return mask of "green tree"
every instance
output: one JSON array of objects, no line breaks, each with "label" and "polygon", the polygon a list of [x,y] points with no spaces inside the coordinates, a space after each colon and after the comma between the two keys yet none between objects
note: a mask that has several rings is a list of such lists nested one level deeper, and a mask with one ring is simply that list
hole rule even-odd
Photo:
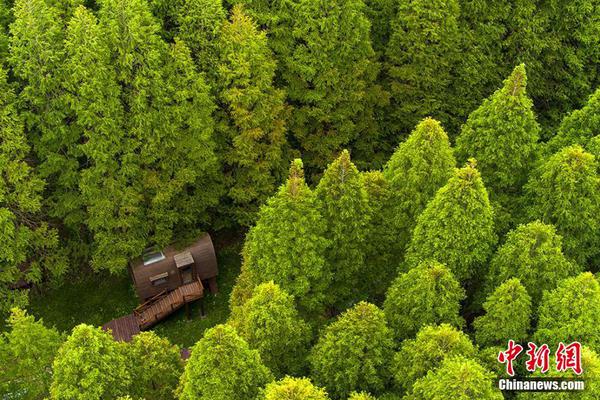
[{"label": "green tree", "polygon": [[392,369],[395,382],[403,392],[410,392],[415,381],[427,375],[427,371],[434,371],[446,358],[459,355],[468,358],[473,358],[476,354],[475,348],[467,335],[448,324],[442,324],[438,326],[429,325],[424,327],[417,333],[416,338],[403,341],[399,350],[395,355],[392,365]]},{"label": "green tree", "polygon": [[575,145],[563,149],[546,160],[534,173],[527,186],[528,211],[531,218],[539,218],[543,223],[553,224],[563,239],[563,247],[565,255],[577,261],[580,265],[584,266],[589,258],[598,253],[600,222],[600,177],[598,173],[598,164],[593,155],[586,152],[579,146]]},{"label": "green tree", "polygon": [[178,347],[173,345],[166,339],[157,336],[153,331],[138,333],[125,348],[126,362],[131,375],[131,385],[128,393],[136,398],[148,400],[156,400],[172,398],[183,370],[183,363]]},{"label": "green tree", "polygon": [[273,84],[276,62],[268,45],[265,31],[259,31],[252,20],[246,16],[239,5],[232,10],[231,22],[226,22],[222,27],[218,40],[219,61],[216,67],[217,72],[216,89],[221,112],[219,111],[221,144],[225,168],[230,178],[229,198],[232,202],[232,212],[237,223],[248,226],[254,223],[259,206],[274,193],[284,173],[283,153],[286,142],[285,133],[286,106],[284,92],[275,88]]},{"label": "green tree", "polygon": [[324,390],[314,386],[308,378],[296,378],[288,376],[279,381],[270,383],[265,387],[264,392],[259,398],[261,400],[328,400],[329,398]]},{"label": "green tree", "polygon": [[289,100],[294,106],[290,128],[311,174],[321,172],[341,149],[351,144],[361,152],[360,156],[354,158],[368,163],[374,154],[370,148],[377,140],[378,130],[373,113],[379,103],[387,98],[375,82],[379,69],[370,41],[370,23],[363,13],[364,7],[362,0],[340,1],[300,0],[293,7],[293,24],[290,28],[294,41],[280,58],[282,69],[282,77],[285,83]]},{"label": "green tree", "polygon": [[267,282],[256,287],[252,297],[239,308],[234,308],[230,322],[236,329],[241,338],[245,339],[251,348],[258,350],[264,363],[278,378],[287,373],[299,373],[302,369],[311,337],[310,329],[307,323],[300,318],[295,308],[293,297],[288,294],[272,282]]},{"label": "green tree", "polygon": [[12,21],[12,8],[7,0],[0,0],[0,66],[5,67],[4,65],[9,53],[9,26]]},{"label": "green tree", "polygon": [[384,309],[387,320],[396,337],[400,339],[412,338],[424,325],[437,324],[445,322],[460,327],[465,323],[460,314],[460,303],[465,297],[465,291],[446,266],[435,261],[425,261],[405,273],[401,273],[394,281],[388,290],[384,304]]},{"label": "green tree", "polygon": [[391,33],[386,54],[386,65],[392,99],[390,110],[393,117],[395,130],[406,134],[424,117],[431,116],[449,126],[451,111],[450,107],[452,94],[450,89],[460,53],[461,39],[458,18],[460,14],[459,0],[442,1],[413,0],[415,1],[399,2],[396,16],[392,23]]},{"label": "green tree", "polygon": [[324,329],[309,358],[312,366],[312,376],[317,384],[326,387],[329,393],[337,398],[344,398],[354,391],[364,390],[374,393],[380,393],[384,389],[389,378],[389,365],[393,344],[392,333],[386,324],[384,313],[374,305],[365,302],[361,302],[345,312],[335,321]]},{"label": "green tree", "polygon": [[177,34],[189,47],[193,57],[199,70],[212,75],[219,58],[217,44],[222,25],[226,22],[226,13],[221,0],[182,0],[177,13],[177,22],[179,26]]},{"label": "green tree", "polygon": [[555,136],[549,141],[545,149],[548,154],[553,154],[565,147],[575,145],[586,147],[591,139],[600,133],[600,89],[597,89],[589,98],[584,107],[574,111],[565,117],[562,121]]},{"label": "green tree", "polygon": [[92,326],[82,324],[75,327],[66,341],[60,348],[53,364],[53,378],[50,390],[51,398],[57,400],[68,399],[87,400],[113,398],[127,394],[131,379],[123,348],[124,344],[116,342],[110,334]]},{"label": "green tree", "polygon": [[368,198],[357,168],[352,162],[348,151],[344,150],[340,156],[330,165],[324,173],[315,191],[322,215],[327,224],[325,235],[330,241],[326,254],[328,269],[332,274],[332,279],[328,292],[331,304],[343,306],[350,302],[367,297],[361,292],[360,280],[368,281],[373,277],[364,267],[365,262],[366,240],[370,215]]},{"label": "green tree", "polygon": [[329,285],[330,275],[326,268],[325,251],[329,242],[325,237],[326,223],[318,210],[315,196],[305,182],[301,160],[297,159],[292,162],[288,181],[281,186],[276,195],[268,200],[265,206],[261,208],[256,225],[248,233],[244,246],[244,262],[254,285],[272,280],[288,293],[293,296],[302,311],[315,311],[322,307],[325,301],[325,293]]},{"label": "green tree", "polygon": [[433,259],[447,265],[457,279],[462,282],[471,278],[485,276],[484,267],[496,243],[497,238],[494,232],[493,215],[487,192],[479,172],[476,168],[474,161],[470,161],[464,168],[457,169],[446,185],[441,188],[417,219],[417,223],[407,253],[408,264],[414,265],[422,260]]},{"label": "green tree", "polygon": [[7,329],[0,337],[0,386],[0,393],[18,393],[21,399],[35,399],[46,398],[49,394],[49,388],[52,377],[52,363],[62,341],[61,335],[54,329],[45,327],[42,320],[37,320],[22,310],[15,307],[7,321]]},{"label": "green tree", "polygon": [[357,393],[359,392],[353,392],[348,399],[349,400],[376,400],[375,397],[371,396],[370,394],[363,392]]},{"label": "green tree", "polygon": [[478,166],[495,209],[498,230],[503,231],[514,223],[515,213],[519,208],[517,202],[536,157],[536,145],[539,137],[540,129],[532,109],[533,105],[526,92],[527,78],[524,63],[514,69],[512,73],[504,82],[504,86],[483,102],[481,106],[470,115],[457,139],[456,150],[459,161],[463,162],[472,157],[478,160]]},{"label": "green tree", "polygon": [[590,347],[596,351],[600,348],[600,332],[597,328],[600,323],[600,284],[591,272],[585,272],[575,277],[564,279],[555,290],[545,292],[539,311],[539,318],[535,335],[535,341],[556,345],[561,341],[567,343],[578,341]]},{"label": "green tree", "polygon": [[42,194],[45,182],[37,176],[27,162],[30,152],[23,126],[23,122],[16,108],[16,96],[7,81],[6,73],[0,66],[0,313],[5,315],[13,306],[26,307],[28,300],[28,290],[15,290],[15,285],[31,283],[40,283],[44,277],[61,275],[66,270],[66,263],[60,252],[57,232],[43,221],[42,206]]},{"label": "green tree", "polygon": [[484,347],[504,344],[510,339],[520,342],[525,342],[528,336],[532,314],[532,309],[531,298],[518,278],[511,278],[500,285],[487,299],[483,306],[486,313],[482,316],[475,319],[473,323],[476,332],[475,335],[477,343]]},{"label": "green tree", "polygon": [[383,174],[389,183],[391,195],[388,208],[396,239],[393,252],[396,260],[402,259],[406,246],[410,239],[416,220],[439,189],[447,183],[448,179],[452,176],[456,163],[447,135],[438,121],[430,118],[426,118],[418,124],[406,141],[400,144],[385,166]]},{"label": "green tree", "polygon": [[489,294],[501,284],[511,278],[518,278],[520,282],[526,289],[532,300],[534,306],[538,306],[544,291],[554,289],[560,281],[578,272],[578,267],[566,259],[562,252],[562,237],[556,233],[556,229],[551,225],[547,225],[539,221],[535,221],[524,225],[520,225],[515,229],[507,234],[504,244],[499,247],[490,264],[490,268],[487,278],[487,294]]},{"label": "green tree", "polygon": [[180,386],[180,400],[255,400],[261,388],[272,380],[272,376],[269,370],[263,365],[258,350],[252,350],[244,340],[238,336],[234,328],[227,325],[218,325],[206,331],[203,338],[192,347],[191,357],[187,362]]},{"label": "green tree", "polygon": [[493,375],[475,361],[461,356],[453,356],[445,359],[437,370],[431,371],[424,377],[416,381],[413,387],[412,393],[407,398],[414,400],[457,399],[464,400],[476,399],[483,400],[501,400],[504,398],[502,394],[494,385],[492,381]]}]

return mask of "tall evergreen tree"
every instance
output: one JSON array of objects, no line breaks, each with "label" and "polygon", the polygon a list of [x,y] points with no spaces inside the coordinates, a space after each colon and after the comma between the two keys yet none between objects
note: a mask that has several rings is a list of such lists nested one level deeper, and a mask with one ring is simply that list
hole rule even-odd
[{"label": "tall evergreen tree", "polygon": [[244,246],[244,263],[254,281],[253,285],[272,280],[296,299],[297,303],[303,311],[315,311],[322,307],[325,301],[325,295],[331,277],[326,267],[325,251],[329,243],[325,236],[326,224],[317,207],[316,197],[304,181],[302,161],[297,159],[292,162],[288,180],[260,211],[257,223],[248,233]]},{"label": "tall evergreen tree", "polygon": [[259,396],[259,400],[328,400],[329,398],[324,390],[314,386],[308,378],[296,378],[288,376],[279,381],[270,383],[265,387],[263,396]]},{"label": "tall evergreen tree", "polygon": [[536,146],[539,136],[540,129],[532,109],[533,105],[526,93],[526,76],[525,67],[522,63],[514,69],[512,73],[504,82],[504,86],[483,102],[481,106],[471,114],[457,139],[457,156],[461,163],[472,157],[478,160],[478,169],[480,170],[496,212],[496,225],[498,230],[505,231],[514,223],[514,214],[519,207],[517,202],[528,175],[534,164],[536,155]]},{"label": "tall evergreen tree", "polygon": [[487,278],[487,293],[489,294],[501,284],[511,278],[518,278],[532,298],[534,306],[538,305],[544,291],[554,289],[558,282],[578,272],[578,267],[566,259],[562,252],[562,237],[556,234],[556,229],[551,225],[546,225],[539,221],[535,221],[525,225],[521,225],[507,234],[505,242],[497,251],[491,260],[489,272]]},{"label": "tall evergreen tree", "polygon": [[178,29],[177,36],[187,44],[198,67],[199,71],[209,73],[209,79],[214,76],[212,71],[216,68],[218,60],[218,51],[217,44],[222,25],[226,20],[226,13],[221,0],[182,0],[177,13],[177,17]]},{"label": "tall evergreen tree", "polygon": [[542,222],[555,225],[558,233],[563,237],[563,247],[565,255],[575,260],[582,266],[586,265],[587,260],[599,252],[600,237],[597,233],[600,229],[600,177],[598,171],[598,164],[593,155],[586,152],[579,146],[575,145],[563,149],[546,160],[534,173],[527,186],[528,198],[528,210],[530,218],[539,218]]},{"label": "tall evergreen tree", "polygon": [[22,310],[15,308],[8,319],[7,330],[0,337],[0,389],[3,394],[19,393],[20,398],[29,400],[45,398],[49,395],[49,388],[52,377],[52,363],[63,339],[56,329],[44,327],[42,320],[37,320]]},{"label": "tall evergreen tree", "polygon": [[385,386],[389,377],[389,365],[393,343],[392,333],[386,324],[384,313],[374,305],[365,302],[361,302],[345,312],[335,321],[330,325],[326,327],[312,351],[310,358],[312,369],[312,376],[317,384],[326,387],[329,393],[337,398],[344,398],[354,391],[364,390],[373,393],[381,393]]},{"label": "tall evergreen tree", "polygon": [[591,347],[595,351],[600,350],[600,333],[597,327],[600,323],[600,284],[592,273],[588,272],[563,280],[555,290],[545,292],[539,311],[539,318],[534,339],[541,343],[547,343],[551,346],[556,346],[560,342],[569,343],[577,341]]},{"label": "tall evergreen tree", "polygon": [[273,372],[275,376],[281,377],[286,374],[301,373],[311,336],[309,325],[300,318],[294,304],[294,299],[277,285],[272,282],[260,284],[255,290],[252,297],[239,308],[234,308],[230,323],[234,326],[241,337],[246,340],[250,347],[259,351],[264,364]]},{"label": "tall evergreen tree", "polygon": [[340,156],[327,168],[315,191],[323,217],[327,224],[325,236],[331,241],[326,253],[326,260],[329,270],[332,274],[332,280],[328,290],[331,304],[345,305],[349,302],[366,297],[361,291],[359,283],[362,279],[369,281],[373,276],[364,269],[366,247],[365,243],[369,221],[368,201],[367,194],[361,180],[359,171],[352,162],[348,151],[344,150]]},{"label": "tall evergreen tree", "polygon": [[427,118],[420,122],[405,142],[400,144],[384,168],[384,175],[389,183],[391,197],[387,206],[388,208],[396,239],[394,246],[393,253],[397,260],[402,259],[406,246],[410,239],[417,218],[435,194],[448,180],[452,176],[456,163],[447,135],[437,120]]},{"label": "tall evergreen tree", "polygon": [[204,336],[193,348],[181,379],[179,398],[183,400],[255,400],[261,387],[273,380],[270,372],[262,363],[258,351],[250,349],[247,343],[239,337],[233,328],[227,325],[218,325],[205,332]]},{"label": "tall evergreen tree", "polygon": [[173,345],[166,339],[157,336],[153,331],[138,333],[124,349],[132,383],[127,393],[137,398],[148,400],[159,400],[172,398],[183,370],[184,365],[178,347]]},{"label": "tall evergreen tree", "polygon": [[75,327],[66,341],[59,350],[53,365],[53,378],[50,390],[52,400],[74,400],[115,398],[121,395],[125,395],[131,382],[131,377],[129,373],[123,348],[124,344],[115,341],[109,333],[82,323]]},{"label": "tall evergreen tree", "polygon": [[229,191],[229,197],[233,203],[232,212],[237,223],[248,226],[254,223],[259,206],[274,192],[282,177],[284,168],[283,157],[284,146],[286,142],[285,133],[286,108],[284,104],[285,97],[284,92],[273,87],[276,62],[268,46],[265,31],[259,31],[252,20],[246,16],[239,5],[232,10],[231,20],[223,25],[218,41],[219,61],[216,67],[217,71],[216,89],[218,101],[220,105],[221,143],[224,162],[231,179]]},{"label": "tall evergreen tree", "polygon": [[460,6],[458,0],[440,1],[413,0],[399,3],[396,16],[392,23],[392,30],[386,53],[387,74],[390,81],[390,92],[393,100],[390,107],[393,118],[395,130],[406,134],[424,117],[431,116],[448,126],[451,119],[450,99],[452,95],[450,88],[460,52],[461,41],[459,24]]},{"label": "tall evergreen tree", "polygon": [[16,108],[16,96],[7,81],[6,73],[0,66],[0,233],[0,313],[5,313],[15,306],[23,307],[27,305],[28,290],[14,290],[17,284],[39,283],[49,275],[59,276],[66,268],[66,263],[60,252],[57,232],[44,222],[41,210],[42,194],[45,182],[34,173],[28,162],[30,152],[23,126],[23,122]]},{"label": "tall evergreen tree", "polygon": [[489,202],[487,191],[473,160],[463,168],[457,169],[446,185],[440,189],[418,218],[411,242],[408,248],[407,257],[409,264],[414,265],[422,260],[433,259],[447,265],[457,279],[462,282],[474,277],[480,277],[486,275],[483,270],[496,242],[497,238],[494,232],[492,207]]},{"label": "tall evergreen tree", "polygon": [[501,400],[504,398],[502,394],[494,385],[492,381],[493,375],[475,361],[460,356],[446,358],[438,369],[433,371],[417,381],[414,385],[409,398],[416,400],[433,400],[441,398],[492,400]]},{"label": "tall evergreen tree", "polygon": [[400,274],[389,288],[385,299],[384,308],[387,320],[396,337],[400,339],[406,339],[414,336],[422,326],[432,324],[447,323],[460,327],[465,323],[460,315],[460,303],[465,297],[464,290],[447,267],[434,261],[425,261],[406,273]]},{"label": "tall evergreen tree", "polygon": [[386,97],[375,83],[379,68],[370,42],[369,21],[364,15],[364,3],[360,0],[326,2],[310,0],[300,0],[293,8],[293,24],[290,29],[295,40],[288,51],[281,56],[282,76],[287,88],[289,100],[294,106],[290,128],[310,172],[314,173],[322,171],[341,149],[351,144],[360,151],[360,156],[354,159],[367,162],[373,157],[372,148],[377,140],[378,129],[374,117],[374,108]]},{"label": "tall evergreen tree", "polygon": [[486,314],[475,319],[473,325],[476,331],[476,339],[478,344],[485,347],[488,346],[505,344],[510,339],[520,342],[524,342],[528,336],[532,311],[531,306],[531,298],[518,278],[512,278],[503,283],[491,294],[483,305]]},{"label": "tall evergreen tree", "polygon": [[404,392],[410,392],[414,382],[437,368],[446,358],[459,355],[468,358],[473,358],[476,354],[475,348],[467,335],[448,324],[442,324],[438,326],[431,325],[423,327],[417,334],[416,338],[403,341],[399,350],[394,357],[392,366],[395,382]]}]

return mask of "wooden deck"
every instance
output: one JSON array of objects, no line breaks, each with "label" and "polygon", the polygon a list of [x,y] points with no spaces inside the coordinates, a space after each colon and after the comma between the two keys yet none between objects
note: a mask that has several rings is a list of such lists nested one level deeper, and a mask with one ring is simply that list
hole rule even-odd
[{"label": "wooden deck", "polygon": [[145,329],[150,327],[182,307],[186,304],[199,299],[203,297],[204,288],[200,280],[195,281],[182,286],[170,292],[163,292],[136,308],[133,313],[113,320],[104,325],[102,329],[106,330],[110,329],[115,340],[124,341],[130,341],[134,335]]}]

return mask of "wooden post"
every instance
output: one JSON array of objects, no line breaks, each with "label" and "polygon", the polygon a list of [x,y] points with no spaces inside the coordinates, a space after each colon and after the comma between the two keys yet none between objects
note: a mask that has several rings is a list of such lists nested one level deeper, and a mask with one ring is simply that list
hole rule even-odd
[{"label": "wooden post", "polygon": [[201,297],[200,302],[201,318],[204,319],[206,318],[206,315],[204,307],[204,298],[202,298]]},{"label": "wooden post", "polygon": [[191,318],[189,307],[189,303],[187,302],[185,302],[186,317],[189,321]]}]

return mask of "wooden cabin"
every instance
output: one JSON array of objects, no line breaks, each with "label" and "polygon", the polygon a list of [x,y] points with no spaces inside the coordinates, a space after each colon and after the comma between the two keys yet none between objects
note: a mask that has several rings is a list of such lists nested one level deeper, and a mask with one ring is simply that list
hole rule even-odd
[{"label": "wooden cabin", "polygon": [[131,273],[137,295],[142,303],[163,293],[173,291],[185,285],[200,280],[203,286],[209,288],[210,292],[215,294],[218,290],[217,285],[218,266],[212,240],[209,234],[204,234],[201,238],[187,248],[179,250],[171,246],[164,249],[149,248],[145,250],[142,256],[134,260],[130,264]]}]

